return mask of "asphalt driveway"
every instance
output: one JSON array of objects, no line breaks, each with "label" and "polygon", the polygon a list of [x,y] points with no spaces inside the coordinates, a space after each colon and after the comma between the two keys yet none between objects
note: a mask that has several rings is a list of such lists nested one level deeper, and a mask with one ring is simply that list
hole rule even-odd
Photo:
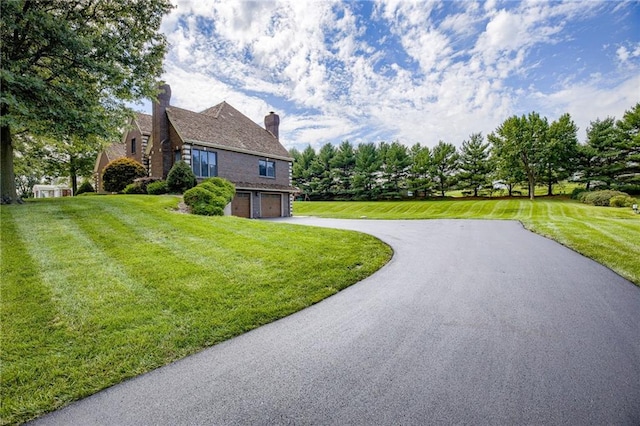
[{"label": "asphalt driveway", "polygon": [[359,230],[375,235],[392,246],[395,254],[391,262],[371,277],[310,308],[155,371],[113,387],[38,420],[36,424],[84,425],[209,424],[225,425],[312,424],[325,425],[422,424],[640,424],[640,289],[606,268],[554,242],[526,231],[518,222],[459,220],[400,221],[330,220],[295,217],[288,222]]}]

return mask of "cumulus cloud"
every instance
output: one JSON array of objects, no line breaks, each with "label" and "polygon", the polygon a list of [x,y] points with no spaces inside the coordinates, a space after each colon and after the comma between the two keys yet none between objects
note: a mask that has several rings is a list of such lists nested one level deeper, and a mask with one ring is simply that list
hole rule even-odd
[{"label": "cumulus cloud", "polygon": [[[602,2],[484,2],[458,2],[379,0],[372,2],[312,1],[174,0],[175,7],[161,27],[170,44],[163,78],[172,85],[175,105],[199,111],[225,99],[257,122],[270,110],[277,110],[281,117],[281,138],[286,146],[319,146],[327,142],[397,140],[409,145],[418,142],[432,146],[442,139],[458,145],[472,133],[493,131],[506,117],[533,108],[543,113],[570,112],[580,127],[604,113],[619,114],[638,100],[637,62],[640,55],[640,43],[636,40],[618,42],[613,51],[620,68],[605,87],[602,79],[575,73],[541,74],[540,70],[550,58],[541,52],[575,39],[570,25],[587,21],[604,12],[624,15],[627,7]],[[538,80],[528,80],[532,73],[538,74]],[[543,86],[542,80],[554,80]]]}]

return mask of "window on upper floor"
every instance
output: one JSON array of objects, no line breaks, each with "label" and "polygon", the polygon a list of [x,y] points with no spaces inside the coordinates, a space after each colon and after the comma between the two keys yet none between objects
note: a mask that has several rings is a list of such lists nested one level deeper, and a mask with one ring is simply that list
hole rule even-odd
[{"label": "window on upper floor", "polygon": [[136,142],[136,138],[132,138],[131,141],[131,153],[134,154],[136,153],[136,147],[137,149]]},{"label": "window on upper floor", "polygon": [[266,177],[275,178],[275,161],[265,160],[259,160],[259,175],[263,177]]},{"label": "window on upper floor", "polygon": [[217,176],[217,153],[198,149],[192,149],[192,157],[191,159],[192,169],[196,177],[213,177]]}]

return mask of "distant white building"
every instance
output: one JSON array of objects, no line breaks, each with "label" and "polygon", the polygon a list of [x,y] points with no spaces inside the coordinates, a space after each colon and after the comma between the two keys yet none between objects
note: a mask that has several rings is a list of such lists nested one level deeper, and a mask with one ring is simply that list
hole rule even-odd
[{"label": "distant white building", "polygon": [[48,185],[38,184],[33,186],[33,190],[34,198],[44,198],[65,197],[73,195],[72,189],[67,186],[63,185]]}]

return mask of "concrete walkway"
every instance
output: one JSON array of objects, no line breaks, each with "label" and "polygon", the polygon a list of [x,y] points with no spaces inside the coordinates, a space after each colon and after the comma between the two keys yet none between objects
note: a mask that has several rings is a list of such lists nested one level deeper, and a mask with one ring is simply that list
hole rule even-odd
[{"label": "concrete walkway", "polygon": [[526,231],[518,222],[459,220],[397,221],[328,220],[294,217],[287,222],[358,230],[375,235],[391,245],[396,253],[390,263],[371,277],[308,309],[182,360],[106,390],[35,421],[39,425],[109,425],[186,424],[247,425],[298,424],[333,425],[515,424],[640,425],[640,289],[606,268],[554,242]]}]

